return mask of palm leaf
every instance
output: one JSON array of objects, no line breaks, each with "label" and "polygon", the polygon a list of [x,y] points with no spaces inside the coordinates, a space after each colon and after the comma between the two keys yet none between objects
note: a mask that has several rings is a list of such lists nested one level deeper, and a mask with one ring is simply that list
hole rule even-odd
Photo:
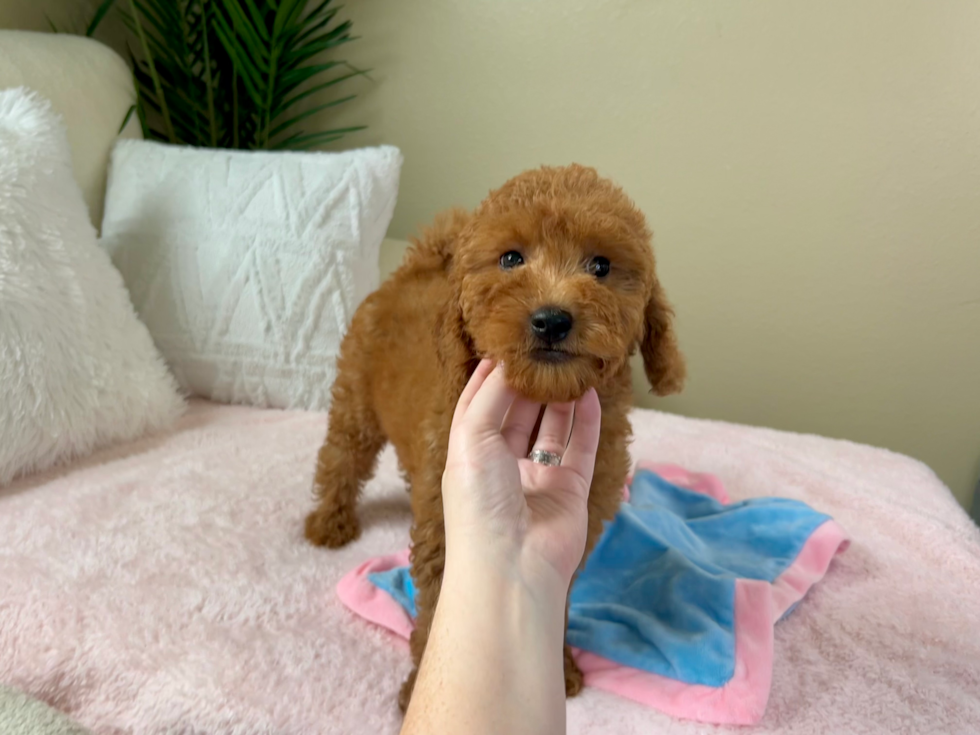
[{"label": "palm leaf", "polygon": [[128,110],[117,132],[117,135],[122,133],[137,108],[137,104],[132,104]]},{"label": "palm leaf", "polygon": [[355,39],[347,37],[341,38],[325,38],[310,42],[292,51],[287,60],[283,62],[282,67],[285,69],[292,69],[309,60],[330,49]]},{"label": "palm leaf", "polygon": [[240,0],[246,4],[249,15],[252,20],[255,33],[259,36],[262,41],[269,41],[269,36],[265,16],[260,12],[252,0]]},{"label": "palm leaf", "polygon": [[292,70],[282,76],[281,83],[282,86],[291,90],[315,76],[340,66],[343,62],[326,62],[326,63],[309,66],[305,66]]},{"label": "palm leaf", "polygon": [[[268,65],[266,60],[269,54],[269,47],[242,8],[238,0],[223,0],[223,8],[233,30],[234,36],[229,34],[229,38],[233,38],[239,51],[246,50],[250,53],[243,56],[240,52],[239,54],[243,61],[250,61],[260,66],[263,70],[267,70]],[[263,33],[268,33],[263,26]]]},{"label": "palm leaf", "polygon": [[149,48],[144,30],[134,0],[130,0],[131,11],[133,16],[135,25],[143,50],[159,104],[169,138],[175,144],[177,141],[161,84],[154,63],[153,56]]},{"label": "palm leaf", "polygon": [[269,132],[269,137],[273,138],[299,122],[321,111],[341,104],[354,99],[356,95],[349,95],[349,96],[319,105],[309,109],[278,125]]},{"label": "palm leaf", "polygon": [[217,146],[218,135],[214,101],[214,79],[212,72],[208,41],[207,6],[207,0],[204,1],[201,14],[201,36],[203,45],[204,63],[204,79],[206,87],[210,140],[212,148]]},{"label": "palm leaf", "polygon": [[289,147],[293,149],[303,149],[324,143],[333,141],[338,139],[347,133],[363,130],[367,126],[352,126],[331,130],[322,131],[310,134],[301,134],[296,137],[291,137]]},{"label": "palm leaf", "polygon": [[[142,54],[148,59],[134,63],[134,73],[148,118],[155,116],[159,121],[164,119],[164,108],[172,124],[174,142],[206,145],[210,142],[212,125],[217,128],[217,112],[212,116],[207,98],[208,86],[205,75],[204,45],[200,29],[205,10],[202,0],[131,0],[140,18],[144,41],[150,52]],[[123,14],[123,21],[139,36],[134,12]],[[164,138],[172,140],[169,130],[164,126]],[[157,138],[162,131],[150,125]],[[159,82],[160,94],[153,73]],[[153,60],[152,70],[147,60]]]},{"label": "palm leaf", "polygon": [[88,37],[93,36],[98,27],[109,11],[114,5],[117,0],[103,0],[98,7],[92,19],[86,29],[85,34]]},{"label": "palm leaf", "polygon": [[[299,30],[295,39],[295,43],[301,43],[331,22],[341,8],[337,7],[326,13],[323,18],[317,19],[319,9],[315,10],[309,14],[306,19],[307,27]],[[332,0],[325,0],[321,4],[320,8],[324,7]]]},{"label": "palm leaf", "polygon": [[253,101],[261,99],[260,87],[262,72],[256,66],[256,60],[246,40],[237,33],[223,13],[215,13],[215,26],[218,38],[221,44],[230,58],[237,73]]},{"label": "palm leaf", "polygon": [[354,40],[351,22],[337,20],[341,6],[333,0],[134,0],[99,0],[85,33],[91,36],[115,7],[137,43],[138,59],[131,54],[138,102],[127,114],[123,127],[135,111],[147,138],[200,146],[247,148],[304,149],[332,142],[364,126],[320,130],[308,128],[312,121],[355,98],[355,94],[328,94],[353,77],[367,75],[336,56],[338,48]]},{"label": "palm leaf", "polygon": [[334,85],[356,76],[366,76],[371,70],[357,70],[352,72],[330,80],[324,83],[314,86],[283,101],[281,105],[274,111],[276,117],[281,114],[291,107],[297,102],[326,88]]}]

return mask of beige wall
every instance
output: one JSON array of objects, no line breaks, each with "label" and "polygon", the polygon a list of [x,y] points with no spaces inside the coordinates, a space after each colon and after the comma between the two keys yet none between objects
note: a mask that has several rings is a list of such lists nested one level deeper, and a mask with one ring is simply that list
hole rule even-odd
[{"label": "beige wall", "polygon": [[41,3],[32,3],[27,0],[0,0],[0,28],[11,29],[36,30],[47,30],[44,15],[45,6]]},{"label": "beige wall", "polygon": [[50,30],[49,19],[63,30],[83,29],[89,18],[89,10],[93,3],[88,0],[0,0],[0,28],[9,29],[44,31]]},{"label": "beige wall", "polygon": [[[374,82],[359,83],[360,99],[331,122],[368,121],[370,130],[345,144],[394,143],[407,155],[400,199],[390,234],[401,239],[446,205],[473,205],[491,188],[527,166],[574,161],[592,164],[624,185],[646,212],[654,229],[662,279],[678,310],[680,338],[689,357],[691,380],[682,396],[643,404],[686,414],[811,432],[879,445],[920,458],[932,466],[965,504],[980,471],[980,4],[974,0],[703,0],[359,0],[346,6],[361,40],[349,47],[353,61],[374,69]],[[5,24],[18,0],[0,0],[0,25]],[[19,0],[21,19],[33,13],[33,0]],[[71,0],[49,0],[56,10],[75,7]]]},{"label": "beige wall", "polygon": [[646,212],[654,229],[662,279],[678,310],[680,338],[690,360],[690,383],[682,396],[645,404],[681,413],[835,436],[887,447],[922,459],[932,466],[965,504],[980,473],[980,1],[811,0],[604,0],[360,0],[347,6],[361,40],[351,48],[357,62],[374,68],[375,84],[361,84],[362,99],[344,117],[371,123],[360,143],[384,141],[400,145],[406,156],[400,199],[391,234],[401,238],[448,204],[473,205],[491,188],[525,167],[577,161],[594,165],[623,184]]}]

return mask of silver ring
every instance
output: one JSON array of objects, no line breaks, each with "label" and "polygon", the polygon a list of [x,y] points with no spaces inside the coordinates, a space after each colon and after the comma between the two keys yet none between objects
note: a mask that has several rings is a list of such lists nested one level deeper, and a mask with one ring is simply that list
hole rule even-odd
[{"label": "silver ring", "polygon": [[549,466],[560,466],[562,458],[562,455],[544,450],[536,449],[530,453],[529,457],[532,462]]}]

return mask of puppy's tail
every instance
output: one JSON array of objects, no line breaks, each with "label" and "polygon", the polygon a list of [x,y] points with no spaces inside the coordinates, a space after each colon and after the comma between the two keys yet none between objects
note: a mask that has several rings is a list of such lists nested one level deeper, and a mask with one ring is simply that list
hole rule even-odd
[{"label": "puppy's tail", "polygon": [[415,256],[419,260],[424,260],[433,267],[446,267],[451,262],[461,233],[469,225],[473,214],[461,208],[455,208],[443,212],[437,215],[431,225],[421,230],[419,235],[411,239]]}]

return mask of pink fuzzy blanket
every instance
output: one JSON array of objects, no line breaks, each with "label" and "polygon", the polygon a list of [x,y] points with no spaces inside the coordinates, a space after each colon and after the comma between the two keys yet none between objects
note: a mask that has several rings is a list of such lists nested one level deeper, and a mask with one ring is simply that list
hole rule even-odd
[{"label": "pink fuzzy blanket", "polygon": [[[333,591],[342,575],[365,560],[404,548],[410,518],[407,499],[390,449],[360,508],[365,533],[358,542],[336,553],[308,547],[301,538],[315,455],[326,426],[323,415],[195,404],[175,430],[0,489],[0,679],[61,709],[98,733],[396,733],[400,722],[394,697],[410,663],[384,632],[345,610]],[[776,628],[772,689],[766,714],[753,733],[980,733],[980,535],[943,485],[920,463],[885,451],[821,438],[693,420],[638,409],[634,414],[634,456],[686,466],[722,477],[733,499],[773,494],[802,500],[835,517],[852,536],[852,543],[796,612]],[[568,704],[568,733],[721,733],[729,730],[680,721],[602,691],[590,690]]]}]

